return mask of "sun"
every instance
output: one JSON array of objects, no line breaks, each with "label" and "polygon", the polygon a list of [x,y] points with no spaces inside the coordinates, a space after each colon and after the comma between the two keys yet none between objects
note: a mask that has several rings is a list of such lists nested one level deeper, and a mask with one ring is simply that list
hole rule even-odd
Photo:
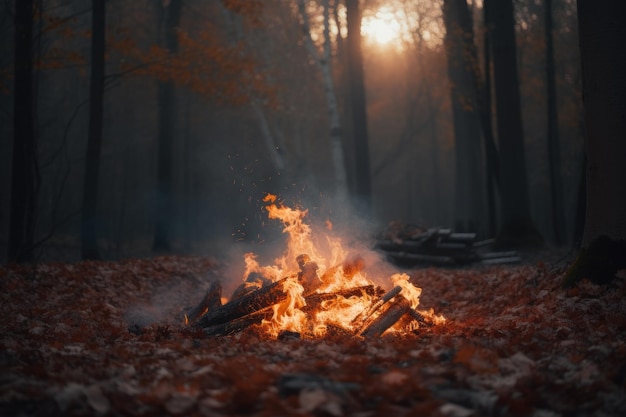
[{"label": "sun", "polygon": [[362,21],[362,34],[367,40],[380,46],[387,46],[400,41],[402,28],[392,11],[387,8],[381,8],[374,14],[369,16],[365,16]]}]

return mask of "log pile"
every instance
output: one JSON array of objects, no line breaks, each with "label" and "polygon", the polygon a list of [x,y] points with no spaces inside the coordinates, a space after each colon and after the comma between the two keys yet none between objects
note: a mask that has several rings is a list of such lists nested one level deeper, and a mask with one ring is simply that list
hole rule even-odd
[{"label": "log pile", "polygon": [[[335,323],[326,324],[326,333],[332,335],[352,336],[362,338],[379,337],[402,318],[404,327],[415,321],[415,327],[431,327],[433,322],[411,306],[409,302],[402,294],[402,287],[396,286],[386,293],[382,287],[374,285],[359,286],[331,292],[320,292],[316,291],[327,276],[336,272],[340,267],[344,276],[350,277],[363,267],[363,259],[359,256],[347,258],[341,265],[331,268],[320,277],[317,273],[317,266],[305,255],[300,255],[297,260],[301,271],[297,274],[274,282],[254,273],[250,274],[244,283],[237,288],[228,302],[222,305],[222,288],[219,281],[214,281],[204,296],[196,306],[185,309],[184,318],[185,324],[201,330],[208,336],[224,336],[239,332],[273,318],[275,308],[290,297],[285,287],[289,280],[298,282],[303,288],[304,305],[299,308],[311,320],[317,312],[322,311],[329,302],[356,297],[367,297],[371,301],[370,305],[353,319],[349,329]],[[284,329],[278,336],[280,340],[310,336]]]},{"label": "log pile", "polygon": [[416,226],[402,224],[393,222],[388,229],[377,238],[376,248],[384,254],[390,262],[401,266],[410,267],[419,265],[434,266],[466,266],[472,264],[480,264],[484,265],[495,264],[516,263],[522,261],[517,251],[496,251],[492,250],[494,239],[477,240],[477,233],[457,233],[447,228],[431,228],[427,229]]}]

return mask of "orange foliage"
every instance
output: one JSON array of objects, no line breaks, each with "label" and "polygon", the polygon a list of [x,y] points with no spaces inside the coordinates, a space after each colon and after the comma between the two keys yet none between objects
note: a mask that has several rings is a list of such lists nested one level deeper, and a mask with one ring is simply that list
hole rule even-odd
[{"label": "orange foliage", "polygon": [[[175,54],[170,53],[167,49],[155,44],[147,48],[141,48],[129,29],[123,28],[107,28],[107,58],[109,71],[116,73],[115,67],[119,62],[119,73],[124,75],[149,76],[162,81],[171,81],[220,103],[239,105],[247,103],[252,96],[260,98],[272,106],[274,99],[274,92],[267,79],[266,75],[259,70],[250,50],[244,42],[231,43],[219,31],[209,24],[192,33],[182,29],[178,31],[179,52]],[[35,64],[37,70],[52,70],[73,67],[86,68],[89,58],[88,45],[84,41],[91,38],[91,30],[80,30],[76,28],[77,17],[65,18],[57,16],[37,13],[35,18],[43,20],[43,34],[52,41],[51,45],[43,50],[43,54]],[[261,25],[258,19],[262,6],[261,1],[239,0],[223,0],[224,7],[233,12],[242,16],[246,22],[253,26]],[[9,93],[12,73],[8,68],[0,73],[0,91]]]},{"label": "orange foliage", "polygon": [[245,45],[241,43],[231,47],[222,45],[216,36],[209,31],[193,36],[186,32],[178,30],[179,52],[173,55],[165,48],[154,45],[147,51],[129,48],[131,60],[124,64],[122,69],[132,71],[134,75],[151,76],[161,81],[172,81],[179,86],[183,86],[219,102],[231,104],[245,104],[252,95],[270,97],[271,89],[262,74],[257,72],[255,62],[245,54]]}]

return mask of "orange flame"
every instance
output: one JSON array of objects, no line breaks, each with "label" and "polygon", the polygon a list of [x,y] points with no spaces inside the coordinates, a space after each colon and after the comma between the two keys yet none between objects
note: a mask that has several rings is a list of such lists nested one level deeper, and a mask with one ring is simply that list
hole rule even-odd
[{"label": "orange flame", "polygon": [[[284,227],[283,232],[288,235],[286,250],[281,257],[275,259],[274,265],[260,266],[254,253],[247,253],[244,257],[245,264],[244,281],[252,274],[256,273],[274,282],[284,278],[283,289],[287,296],[283,302],[274,305],[271,319],[263,321],[262,327],[269,334],[275,336],[281,331],[287,330],[302,333],[311,333],[317,336],[323,335],[330,324],[353,332],[357,331],[359,324],[354,321],[361,314],[370,308],[375,300],[364,292],[360,295],[347,298],[340,296],[323,302],[320,308],[313,312],[306,313],[302,310],[306,305],[305,295],[315,293],[332,293],[340,290],[360,287],[374,284],[364,273],[365,261],[359,255],[346,251],[339,238],[324,233],[320,236],[314,234],[310,225],[304,221],[309,211],[285,206],[279,202],[276,195],[267,194],[263,199],[269,218],[282,221]],[[405,274],[395,274],[390,277],[391,284],[401,288],[401,293],[409,302],[412,309],[417,308],[422,290],[409,282],[409,276]],[[442,316],[436,317],[433,312],[419,312],[433,320],[446,321]],[[328,232],[332,231],[332,223],[326,221],[326,228]],[[375,311],[369,319],[375,318],[380,312]]]}]

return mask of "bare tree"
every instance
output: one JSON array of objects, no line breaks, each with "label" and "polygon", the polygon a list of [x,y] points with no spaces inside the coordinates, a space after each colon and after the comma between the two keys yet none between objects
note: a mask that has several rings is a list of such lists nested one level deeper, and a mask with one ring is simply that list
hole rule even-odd
[{"label": "bare tree", "polygon": [[92,0],[92,23],[90,93],[89,110],[89,132],[85,162],[85,172],[83,194],[83,208],[81,238],[81,255],[83,259],[98,259],[100,256],[97,243],[97,236],[98,218],[97,214],[98,200],[100,156],[102,145],[103,108],[105,73],[105,48],[106,0]]},{"label": "bare tree", "polygon": [[[175,88],[173,79],[157,81],[159,122],[158,131],[157,185],[155,231],[152,249],[157,252],[165,252],[171,250],[171,223],[174,212],[173,179],[173,154],[176,118]],[[178,50],[178,40],[176,32],[180,22],[183,0],[171,0],[162,4],[159,35],[162,46],[171,54],[176,54]]]},{"label": "bare tree", "polygon": [[623,40],[626,36],[626,26],[622,23],[626,10],[626,2],[610,0],[578,0],[578,12],[583,85],[584,111],[586,128],[585,143],[587,158],[586,177],[587,181],[586,196],[586,214],[582,246],[577,259],[565,278],[564,285],[573,285],[585,277],[600,284],[610,281],[618,270],[626,268],[626,188],[623,183],[626,176],[626,142],[624,135],[626,128],[626,55],[622,53]]},{"label": "bare tree", "polygon": [[530,213],[530,203],[522,122],[518,71],[517,66],[517,51],[515,35],[515,25],[512,0],[498,0],[490,3],[493,26],[492,46],[493,50],[494,79],[500,164],[502,227],[498,236],[501,246],[536,246],[543,240],[535,228]]},{"label": "bare tree", "polygon": [[492,97],[491,85],[492,79],[491,75],[492,53],[491,47],[492,43],[492,29],[491,4],[492,0],[483,0],[483,75],[482,80],[479,84],[479,96],[480,104],[479,109],[484,142],[485,155],[486,187],[488,227],[488,232],[490,236],[495,235],[497,229],[496,210],[496,192],[500,187],[500,179],[498,162],[499,158],[498,152],[495,141],[492,118]]},{"label": "bare tree", "polygon": [[33,260],[36,202],[38,183],[38,169],[36,144],[34,127],[33,62],[33,32],[34,0],[15,0],[14,92],[14,129],[13,146],[10,221],[8,256],[8,262],[28,262]]},{"label": "bare tree", "polygon": [[305,0],[298,0],[298,8],[301,20],[305,45],[318,67],[322,77],[330,121],[331,154],[335,183],[335,191],[336,195],[339,200],[346,200],[348,195],[347,174],[345,164],[345,159],[343,147],[343,132],[331,66],[330,8],[329,0],[323,0],[323,46],[321,54],[318,50],[312,38],[311,29]]},{"label": "bare tree", "polygon": [[446,28],[445,44],[447,52],[451,99],[454,127],[456,166],[455,207],[455,227],[460,230],[469,230],[482,231],[485,204],[484,203],[483,158],[477,87],[477,52],[474,44],[473,25],[469,9],[466,0],[444,0],[444,20]]},{"label": "bare tree", "polygon": [[565,236],[565,224],[564,219],[565,215],[562,186],[559,135],[559,129],[557,107],[556,74],[554,52],[553,29],[553,11],[552,0],[544,0],[544,32],[546,48],[545,52],[546,56],[546,63],[547,131],[548,156],[550,168],[551,198],[552,202],[552,218],[554,238],[555,243],[559,246],[564,243]]},{"label": "bare tree", "polygon": [[347,39],[349,91],[352,117],[352,131],[354,138],[354,152],[355,174],[353,196],[358,209],[362,209],[366,215],[371,212],[371,193],[370,160],[368,138],[366,102],[364,81],[363,60],[361,46],[361,14],[359,6],[359,0],[346,0],[348,34]]}]

